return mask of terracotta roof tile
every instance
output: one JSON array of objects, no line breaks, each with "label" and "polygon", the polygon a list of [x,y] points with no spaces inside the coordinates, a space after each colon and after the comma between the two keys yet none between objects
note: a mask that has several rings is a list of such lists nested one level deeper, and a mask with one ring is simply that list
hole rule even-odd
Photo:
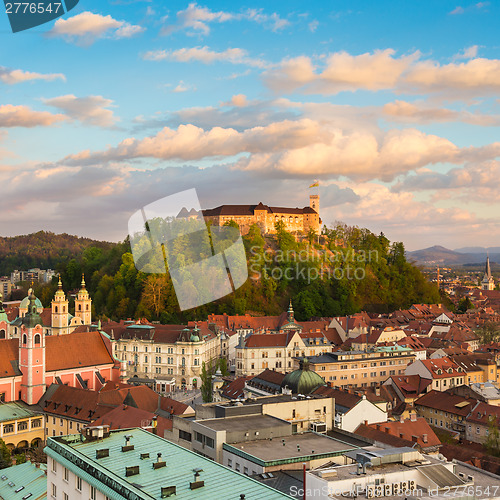
[{"label": "terracotta roof tile", "polygon": [[108,351],[100,333],[94,330],[93,332],[75,333],[59,336],[46,336],[46,372],[56,371],[74,368],[114,364],[114,360]]}]

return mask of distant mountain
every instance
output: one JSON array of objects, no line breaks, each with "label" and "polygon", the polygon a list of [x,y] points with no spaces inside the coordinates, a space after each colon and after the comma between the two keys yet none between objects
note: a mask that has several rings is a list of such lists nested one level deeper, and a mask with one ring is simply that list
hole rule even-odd
[{"label": "distant mountain", "polygon": [[464,247],[462,248],[456,249],[453,251],[460,253],[482,254],[486,255],[488,252],[490,255],[495,254],[500,254],[500,247]]},{"label": "distant mountain", "polygon": [[[484,264],[487,255],[486,250],[479,247],[472,247],[456,250],[451,250],[441,246],[437,245],[425,249],[409,252],[407,252],[408,259],[415,262],[418,265],[446,265],[451,266],[471,264]],[[500,262],[500,248],[492,246],[489,250],[490,262]],[[467,252],[464,250],[472,250]]]},{"label": "distant mountain", "polygon": [[0,237],[0,276],[10,274],[14,269],[25,270],[32,268],[54,269],[74,258],[80,257],[85,250],[90,247],[97,247],[105,251],[116,244],[65,234],[57,234],[50,232],[40,231],[32,234],[12,237]]}]

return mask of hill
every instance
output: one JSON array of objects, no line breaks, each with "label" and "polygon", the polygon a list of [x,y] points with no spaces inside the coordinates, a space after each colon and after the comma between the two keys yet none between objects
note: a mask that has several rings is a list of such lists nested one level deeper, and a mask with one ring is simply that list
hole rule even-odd
[{"label": "hill", "polygon": [[[418,303],[442,302],[437,288],[427,281],[418,268],[406,261],[404,246],[399,242],[392,243],[382,234],[378,236],[365,229],[338,224],[334,229],[324,228],[320,237],[313,234],[297,237],[280,228],[276,235],[263,235],[255,224],[248,234],[243,236],[250,278],[236,292],[211,303],[186,311],[180,311],[169,274],[147,274],[137,271],[127,240],[107,250],[89,247],[81,256],[61,265],[65,290],[78,288],[82,272],[85,273],[88,288],[92,296],[95,315],[114,319],[143,317],[164,323],[180,323],[190,320],[205,319],[209,313],[245,314],[248,310],[260,315],[279,314],[288,307],[288,302],[292,298],[297,320],[304,320],[314,317],[345,315],[362,310],[384,312]],[[175,255],[185,266],[200,259],[200,255],[190,255],[190,245],[185,242],[178,242],[184,250],[183,255]],[[49,304],[55,289],[40,290],[40,297],[44,304]],[[187,269],[186,279],[195,287],[201,286]]]},{"label": "hill", "polygon": [[40,231],[32,234],[12,237],[0,237],[0,275],[7,275],[15,269],[26,270],[31,268],[52,269],[59,268],[73,258],[78,258],[87,248],[92,247],[104,249],[110,249],[114,244],[66,234],[55,234],[51,232]]},{"label": "hill", "polygon": [[[408,252],[407,257],[418,265],[429,266],[459,266],[473,264],[477,264],[481,265],[485,263],[487,254],[486,250],[479,247],[467,247],[456,250],[451,250],[441,246],[436,245],[425,249]],[[490,261],[500,262],[500,252],[498,252],[498,247],[492,247],[489,251]]]}]

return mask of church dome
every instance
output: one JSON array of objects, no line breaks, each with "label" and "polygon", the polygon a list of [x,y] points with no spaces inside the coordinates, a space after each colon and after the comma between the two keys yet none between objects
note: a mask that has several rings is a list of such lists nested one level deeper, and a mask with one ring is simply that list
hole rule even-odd
[{"label": "church dome", "polygon": [[309,368],[309,363],[306,357],[304,360],[301,360],[299,369],[292,372],[286,375],[281,384],[281,389],[286,387],[295,394],[304,394],[304,395],[312,393],[318,387],[326,385],[324,379]]},{"label": "church dome", "polygon": [[[29,304],[30,298],[31,297],[27,296],[21,301],[19,308],[22,309],[27,309]],[[35,298],[35,305],[36,305],[38,309],[43,309],[43,306],[40,300],[41,299]]]}]

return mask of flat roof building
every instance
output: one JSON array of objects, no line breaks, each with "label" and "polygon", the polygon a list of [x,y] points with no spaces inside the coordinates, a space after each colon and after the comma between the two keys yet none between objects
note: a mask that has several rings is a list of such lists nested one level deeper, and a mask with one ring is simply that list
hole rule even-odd
[{"label": "flat roof building", "polygon": [[47,494],[53,497],[67,500],[77,498],[89,498],[93,500],[148,500],[172,497],[181,500],[228,500],[244,498],[251,500],[279,500],[291,497],[223,466],[142,429],[132,429],[109,431],[105,426],[88,428],[85,435],[73,435],[48,438],[45,450],[48,456]]}]

